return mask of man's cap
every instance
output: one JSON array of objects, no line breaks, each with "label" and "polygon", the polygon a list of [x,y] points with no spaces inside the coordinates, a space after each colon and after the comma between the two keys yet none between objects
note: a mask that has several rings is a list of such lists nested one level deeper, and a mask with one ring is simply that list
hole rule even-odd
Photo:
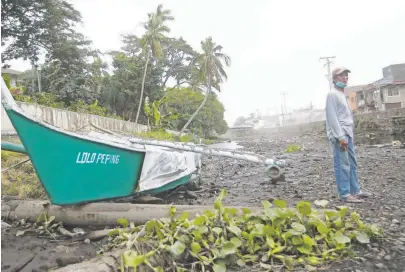
[{"label": "man's cap", "polygon": [[348,72],[348,73],[352,72],[348,69],[344,67],[339,67],[335,68],[332,72],[332,76],[334,77],[334,76],[342,74],[344,72]]}]

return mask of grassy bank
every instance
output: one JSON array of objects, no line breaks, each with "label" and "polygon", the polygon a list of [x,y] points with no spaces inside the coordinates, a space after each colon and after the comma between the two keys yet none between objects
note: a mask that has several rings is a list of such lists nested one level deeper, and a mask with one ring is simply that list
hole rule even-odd
[{"label": "grassy bank", "polygon": [[[13,196],[24,199],[46,199],[47,196],[43,188],[38,179],[32,164],[30,161],[25,163],[14,168],[8,170],[2,173],[1,184],[2,196]],[[3,170],[29,158],[26,155],[13,152],[1,151],[1,165]]]}]

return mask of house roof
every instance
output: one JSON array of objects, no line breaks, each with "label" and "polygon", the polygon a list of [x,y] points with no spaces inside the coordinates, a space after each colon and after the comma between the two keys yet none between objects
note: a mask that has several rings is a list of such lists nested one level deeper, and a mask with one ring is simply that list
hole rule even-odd
[{"label": "house roof", "polygon": [[22,72],[12,69],[6,68],[2,68],[1,71],[2,74],[8,74],[17,75],[22,73]]}]

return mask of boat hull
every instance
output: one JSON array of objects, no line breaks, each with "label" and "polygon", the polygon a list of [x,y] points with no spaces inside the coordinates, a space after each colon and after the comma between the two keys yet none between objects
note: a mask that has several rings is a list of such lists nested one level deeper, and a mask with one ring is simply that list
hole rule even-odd
[{"label": "boat hull", "polygon": [[29,155],[40,181],[47,193],[52,203],[58,205],[69,205],[129,196],[134,194],[141,172],[145,156],[144,152],[128,150],[76,137],[53,130],[29,119],[21,114],[12,110],[6,110],[9,117]]}]

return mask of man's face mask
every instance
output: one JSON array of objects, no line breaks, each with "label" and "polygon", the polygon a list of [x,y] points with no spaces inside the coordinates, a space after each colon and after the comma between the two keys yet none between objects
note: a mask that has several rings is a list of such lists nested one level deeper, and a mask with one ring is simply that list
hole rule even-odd
[{"label": "man's face mask", "polygon": [[344,88],[348,85],[341,82],[336,82],[336,84],[335,85],[340,88]]}]

